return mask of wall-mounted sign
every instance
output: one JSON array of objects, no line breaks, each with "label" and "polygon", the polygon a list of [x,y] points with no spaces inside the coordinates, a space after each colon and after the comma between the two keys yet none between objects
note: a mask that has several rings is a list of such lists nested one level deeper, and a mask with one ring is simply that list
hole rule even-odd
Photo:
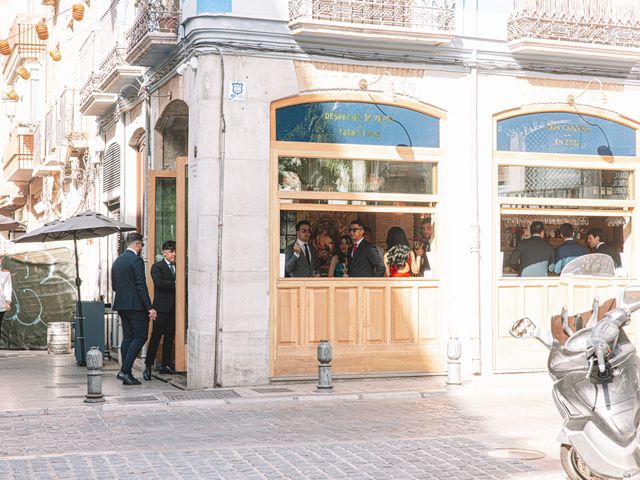
[{"label": "wall-mounted sign", "polygon": [[544,112],[511,117],[497,122],[497,150],[502,151],[593,155],[636,156],[636,131],[632,128],[603,118],[571,112]]},{"label": "wall-mounted sign", "polygon": [[331,143],[392,146],[425,147],[436,148],[440,147],[440,122],[438,118],[407,108],[382,104],[338,101],[334,102],[306,103],[281,108],[276,111],[276,140],[281,141],[323,143]]},{"label": "wall-mounted sign", "polygon": [[229,101],[246,101],[246,83],[238,81],[231,81],[229,84]]}]

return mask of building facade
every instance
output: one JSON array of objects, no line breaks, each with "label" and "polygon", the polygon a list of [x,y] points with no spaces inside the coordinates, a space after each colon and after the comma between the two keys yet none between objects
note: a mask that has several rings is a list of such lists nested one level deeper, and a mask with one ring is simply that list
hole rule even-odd
[{"label": "building facade", "polygon": [[[547,322],[557,292],[566,287],[575,307],[635,280],[639,237],[635,231],[637,198],[638,74],[640,11],[632,1],[591,0],[578,15],[569,0],[501,0],[490,2],[375,0],[275,0],[248,2],[225,0],[155,0],[143,2],[91,2],[95,25],[92,63],[85,61],[79,111],[96,119],[92,148],[101,153],[99,205],[146,232],[148,262],[158,253],[161,242],[172,237],[179,243],[176,367],[188,373],[188,388],[257,384],[316,375],[316,344],[326,338],[334,347],[334,375],[442,374],[447,370],[447,350],[460,342],[464,375],[542,369],[546,355],[535,345],[515,344],[507,333],[512,321],[524,315]],[[509,256],[533,220],[542,220],[553,247],[561,243],[557,231],[562,223],[572,222],[582,243],[589,228],[603,228],[610,244],[622,253],[622,266],[615,279],[598,287],[563,286],[557,276],[522,278],[509,268]],[[424,244],[431,269],[413,278],[328,278],[328,265],[351,221],[358,218],[370,227],[373,242],[384,248],[388,229],[399,225],[412,244]],[[295,223],[309,219],[320,262],[316,278],[287,278],[283,271],[284,248],[295,239]]]}]

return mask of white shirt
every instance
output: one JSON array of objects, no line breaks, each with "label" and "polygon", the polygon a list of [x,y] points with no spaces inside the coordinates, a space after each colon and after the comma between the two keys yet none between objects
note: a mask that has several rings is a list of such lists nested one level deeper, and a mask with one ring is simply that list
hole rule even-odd
[{"label": "white shirt", "polygon": [[[300,247],[303,252],[305,252],[305,245],[307,245],[309,244],[302,241],[299,239],[296,240],[296,241]],[[294,255],[295,255],[297,259],[300,255],[298,252],[297,254],[294,250]],[[309,254],[311,257],[311,252],[309,248]],[[309,261],[311,260],[310,258]]]},{"label": "white shirt", "polygon": [[6,271],[0,271],[0,312],[3,312],[7,310],[6,303],[12,300],[12,283],[11,276],[10,272]]}]

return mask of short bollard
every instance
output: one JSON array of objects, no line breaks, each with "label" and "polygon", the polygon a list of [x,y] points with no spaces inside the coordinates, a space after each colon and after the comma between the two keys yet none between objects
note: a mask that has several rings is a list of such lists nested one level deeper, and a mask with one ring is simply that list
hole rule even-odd
[{"label": "short bollard", "polygon": [[326,340],[321,340],[317,348],[317,359],[319,363],[318,368],[318,379],[317,392],[330,392],[332,388],[331,367],[330,363],[332,359],[332,349],[330,343]]},{"label": "short bollard", "polygon": [[446,384],[449,385],[461,385],[461,364],[460,360],[461,354],[461,343],[457,337],[451,337],[447,345],[447,356],[448,360],[447,365],[447,372],[448,374]]},{"label": "short bollard", "polygon": [[97,403],[104,402],[105,400],[102,393],[102,377],[103,355],[97,346],[92,346],[86,356],[87,378],[87,393],[84,402],[87,403]]}]

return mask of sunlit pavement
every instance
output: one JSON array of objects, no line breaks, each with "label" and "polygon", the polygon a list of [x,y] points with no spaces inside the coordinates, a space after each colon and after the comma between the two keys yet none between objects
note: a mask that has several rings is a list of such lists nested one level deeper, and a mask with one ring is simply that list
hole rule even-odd
[{"label": "sunlit pavement", "polygon": [[[561,422],[550,397],[551,382],[546,374],[503,375],[474,378],[461,387],[446,388],[443,377],[412,378],[335,382],[334,394],[316,394],[313,384],[292,384],[186,393],[156,379],[139,387],[125,387],[113,379],[114,369],[105,376],[106,402],[99,406],[87,406],[81,401],[85,383],[80,384],[81,370],[66,356],[48,356],[39,352],[24,355],[0,351],[0,479],[47,478],[149,478],[292,479],[563,479],[555,438]],[[518,452],[510,449],[532,450],[545,456],[534,460],[520,460]],[[501,458],[488,455],[493,449],[505,449],[516,458]],[[19,406],[15,396],[26,394]]]}]

